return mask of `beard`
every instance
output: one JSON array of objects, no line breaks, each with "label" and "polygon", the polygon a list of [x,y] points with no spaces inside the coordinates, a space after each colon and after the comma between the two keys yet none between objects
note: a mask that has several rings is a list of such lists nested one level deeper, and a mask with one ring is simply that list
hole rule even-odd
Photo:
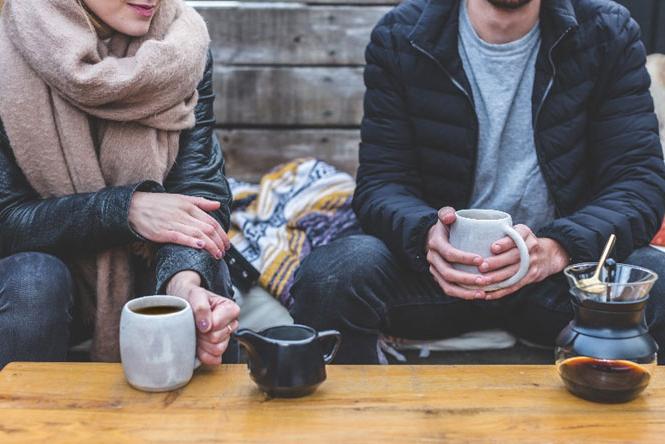
[{"label": "beard", "polygon": [[533,0],[486,0],[491,4],[496,7],[502,9],[508,9],[513,10],[518,9],[526,5]]}]

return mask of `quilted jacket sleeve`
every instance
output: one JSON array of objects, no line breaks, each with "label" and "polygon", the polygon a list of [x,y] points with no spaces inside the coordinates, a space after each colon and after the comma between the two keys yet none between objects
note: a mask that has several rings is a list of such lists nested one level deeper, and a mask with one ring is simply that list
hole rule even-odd
[{"label": "quilted jacket sleeve", "polygon": [[647,245],[660,226],[665,210],[665,170],[658,133],[658,124],[649,90],[650,81],[645,66],[646,57],[637,24],[625,13],[612,15],[610,28],[618,30],[612,41],[599,85],[598,102],[590,114],[587,136],[589,148],[588,162],[594,166],[593,197],[584,207],[544,228],[537,234],[558,240],[576,261],[596,260],[602,248],[611,233],[617,234],[616,258],[623,261],[634,249]]},{"label": "quilted jacket sleeve", "polygon": [[391,32],[385,23],[388,15],[373,31],[371,41],[366,51],[365,85],[366,89],[364,108],[365,112],[361,130],[360,162],[353,205],[364,231],[383,240],[394,254],[412,269],[418,271],[426,271],[427,264],[424,252],[426,234],[437,218],[437,210],[431,207],[422,199],[422,185],[413,149],[413,135],[399,78],[397,55],[391,41]]},{"label": "quilted jacket sleeve", "polygon": [[[198,87],[199,101],[196,107],[196,127],[181,134],[179,155],[173,168],[164,184],[167,192],[203,197],[207,199],[221,202],[220,209],[210,214],[218,220],[224,229],[228,230],[230,222],[231,195],[228,183],[224,175],[224,161],[221,147],[214,133],[215,120],[213,108],[214,101],[213,84],[213,60],[209,54],[204,76]],[[217,280],[219,264],[208,252],[178,245],[166,244],[158,248],[156,269],[157,281],[156,292],[162,292],[172,276],[180,271],[191,270],[199,273],[205,286],[210,289]]]}]

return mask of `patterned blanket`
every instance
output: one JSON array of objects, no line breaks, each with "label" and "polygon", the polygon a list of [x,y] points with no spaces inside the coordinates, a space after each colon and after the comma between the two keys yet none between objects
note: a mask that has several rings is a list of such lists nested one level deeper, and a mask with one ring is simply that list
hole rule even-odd
[{"label": "patterned blanket", "polygon": [[258,185],[229,179],[234,200],[231,218],[232,226],[230,233],[231,242],[240,252],[261,273],[259,283],[288,308],[292,303],[290,292],[294,275],[301,262],[313,248],[327,244],[342,236],[359,231],[357,221],[350,205],[355,185],[352,177],[319,160],[308,158],[303,158],[278,166],[263,177]]}]

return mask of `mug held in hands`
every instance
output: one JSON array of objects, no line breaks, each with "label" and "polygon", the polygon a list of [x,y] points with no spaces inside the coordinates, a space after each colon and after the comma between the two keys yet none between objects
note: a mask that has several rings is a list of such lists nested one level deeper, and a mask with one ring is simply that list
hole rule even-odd
[{"label": "mug held in hands", "polygon": [[[517,283],[527,274],[530,263],[530,258],[527,246],[521,235],[513,227],[512,219],[509,214],[496,210],[469,209],[456,211],[457,220],[450,228],[449,242],[455,248],[462,251],[479,255],[483,258],[488,258],[492,256],[491,247],[497,241],[506,236],[510,237],[515,242],[520,254],[520,266],[518,272],[510,278],[502,282],[483,287],[483,291],[493,291],[509,287]],[[460,264],[451,264],[455,269],[474,274],[481,274],[477,267]]]},{"label": "mug held in hands", "polygon": [[173,296],[147,296],[132,300],[126,303],[122,311],[120,325],[120,348],[122,365],[125,376],[130,385],[140,390],[152,392],[171,391],[184,386],[191,380],[194,370],[201,365],[196,356],[196,335],[194,315],[190,305],[185,299]]}]

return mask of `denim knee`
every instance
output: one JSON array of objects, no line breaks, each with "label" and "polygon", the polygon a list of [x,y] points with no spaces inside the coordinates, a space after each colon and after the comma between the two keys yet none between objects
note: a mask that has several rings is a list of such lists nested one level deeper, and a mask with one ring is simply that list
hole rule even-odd
[{"label": "denim knee", "polygon": [[390,253],[384,243],[378,239],[368,235],[354,235],[336,241],[326,246],[315,249],[305,260],[296,274],[294,288],[315,286],[327,293],[335,290],[336,283],[342,282],[346,285],[356,286],[363,285],[366,281],[374,278],[376,273],[383,269],[385,264],[390,263]]},{"label": "denim knee", "polygon": [[45,253],[21,253],[11,256],[0,261],[0,314],[11,309],[27,322],[29,318],[39,318],[42,322],[46,320],[56,322],[63,320],[69,322],[73,288],[71,275],[67,267],[60,259],[46,254]]},{"label": "denim knee", "polygon": [[0,368],[12,361],[61,361],[66,359],[68,346],[71,317],[70,312],[72,297],[72,280],[66,265],[55,257],[39,253],[22,253],[0,260],[0,339]]},{"label": "denim knee", "polygon": [[[655,337],[661,348],[665,347],[665,253],[652,247],[647,247],[636,250],[626,261],[629,264],[643,267],[653,271],[659,275],[658,279],[650,292],[650,297],[647,305],[646,316],[650,329],[651,334]],[[665,356],[661,350],[659,362],[661,363],[665,362]]]},{"label": "denim knee", "polygon": [[[367,308],[374,309],[376,305],[372,299],[373,294],[371,290],[375,283],[381,282],[392,266],[392,256],[385,244],[375,237],[364,235],[355,235],[340,239],[328,245],[314,250],[306,259],[297,272],[292,290],[294,302],[291,312],[297,322],[305,322],[317,327],[319,319],[327,327],[343,318],[367,312]],[[358,309],[361,305],[364,309]]]},{"label": "denim knee", "polygon": [[649,269],[658,274],[659,278],[654,285],[651,291],[651,296],[663,300],[663,304],[665,304],[665,253],[652,247],[646,247],[637,250],[627,258],[626,263],[637,266]]}]

